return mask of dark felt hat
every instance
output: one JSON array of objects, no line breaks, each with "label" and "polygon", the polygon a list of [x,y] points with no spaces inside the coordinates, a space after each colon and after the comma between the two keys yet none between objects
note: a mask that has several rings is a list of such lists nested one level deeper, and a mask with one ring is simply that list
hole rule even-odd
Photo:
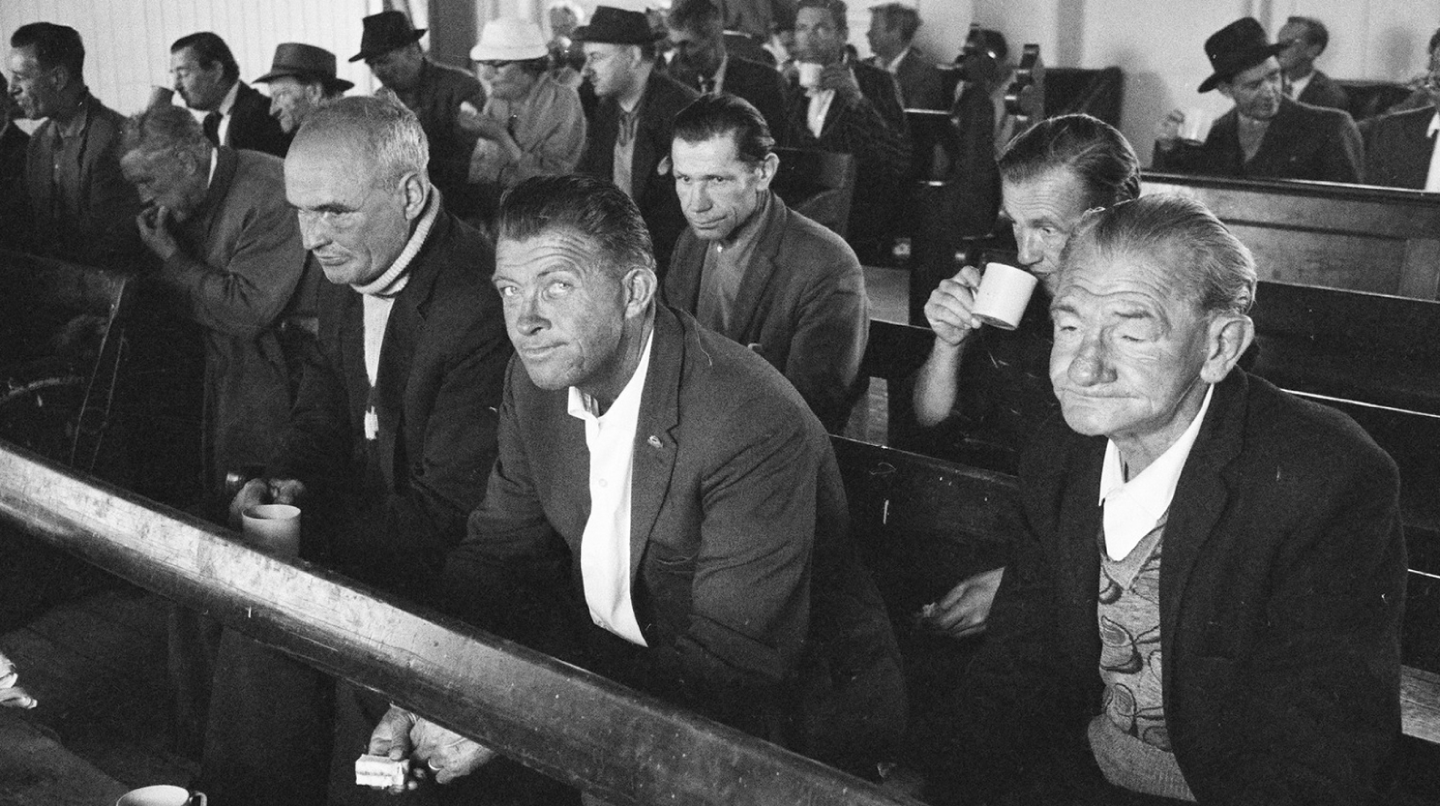
[{"label": "dark felt hat", "polygon": [[1271,44],[1262,25],[1254,18],[1246,17],[1228,25],[1208,38],[1205,43],[1205,51],[1215,72],[1199,86],[1198,91],[1202,93],[1209,91],[1222,81],[1227,81],[1240,72],[1260,64],[1285,48],[1284,44]]},{"label": "dark felt hat", "polygon": [[409,19],[402,11],[388,10],[364,18],[362,39],[360,52],[349,59],[350,63],[379,56],[419,40],[427,29],[414,29]]},{"label": "dark felt hat", "polygon": [[282,43],[277,46],[270,71],[252,83],[267,83],[277,78],[290,76],[307,80],[320,80],[328,90],[342,92],[354,86],[352,82],[337,77],[337,61],[334,54],[322,48],[301,43]]},{"label": "dark felt hat", "polygon": [[645,14],[637,11],[630,11],[608,6],[597,6],[589,24],[576,29],[572,38],[578,41],[630,45],[639,45],[653,42],[658,39],[657,34],[653,31]]}]

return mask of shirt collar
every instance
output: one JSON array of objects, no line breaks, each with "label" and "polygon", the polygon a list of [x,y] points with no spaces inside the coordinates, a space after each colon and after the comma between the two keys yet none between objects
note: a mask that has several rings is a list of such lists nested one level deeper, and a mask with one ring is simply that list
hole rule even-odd
[{"label": "shirt collar", "polygon": [[57,137],[67,139],[83,132],[88,124],[89,119],[90,97],[88,90],[84,90],[79,101],[76,113],[64,127],[57,122],[54,130]]},{"label": "shirt collar", "polygon": [[224,116],[228,116],[233,108],[237,99],[240,82],[238,78],[231,86],[215,111]]},{"label": "shirt collar", "polygon": [[362,294],[384,297],[392,297],[400,293],[408,283],[409,275],[408,270],[410,264],[423,245],[438,215],[439,203],[439,191],[432,187],[424,211],[404,248],[389,269],[376,279],[364,284],[352,284],[352,288]]},{"label": "shirt collar", "polygon": [[722,54],[722,59],[715,73],[712,78],[713,82],[713,91],[718,94],[724,90],[725,77],[728,64],[728,52]]},{"label": "shirt collar", "polygon": [[1118,449],[1113,440],[1107,442],[1099,488],[1099,503],[1104,505],[1103,517],[1106,548],[1110,558],[1117,560],[1127,555],[1164,517],[1174,496],[1180,476],[1196,439],[1212,398],[1214,386],[1210,384],[1198,413],[1178,440],[1133,479],[1126,480]]},{"label": "shirt collar", "polygon": [[1433,115],[1427,129],[1427,137],[1433,137],[1440,129],[1440,110],[1437,110],[1434,116]]},{"label": "shirt collar", "polygon": [[885,66],[886,71],[892,74],[897,74],[900,64],[911,51],[911,47],[907,46],[892,60]]},{"label": "shirt collar", "polygon": [[638,421],[641,400],[649,363],[654,334],[654,327],[646,338],[637,367],[621,392],[604,414],[598,413],[599,406],[593,397],[573,386],[569,387],[567,412],[572,416],[582,420],[602,420],[611,422],[622,421],[628,419]]}]

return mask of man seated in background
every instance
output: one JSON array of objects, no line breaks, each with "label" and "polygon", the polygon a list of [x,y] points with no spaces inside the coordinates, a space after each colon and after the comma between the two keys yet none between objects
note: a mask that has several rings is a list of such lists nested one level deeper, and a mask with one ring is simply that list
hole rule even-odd
[{"label": "man seated in background", "polygon": [[387,10],[364,18],[360,51],[348,61],[364,61],[386,92],[398,99],[418,117],[428,141],[430,154],[429,179],[445,198],[446,209],[452,214],[463,218],[473,214],[475,206],[469,196],[467,185],[470,159],[477,137],[461,128],[459,117],[465,103],[477,111],[485,106],[485,91],[477,79],[466,71],[438,63],[427,57],[419,42],[426,29],[415,29],[403,11]]},{"label": "man seated in background", "polygon": [[1343,110],[1348,110],[1348,97],[1344,89],[1327,75],[1314,67],[1314,63],[1327,47],[1329,39],[1328,29],[1316,18],[1291,15],[1278,33],[1277,41],[1286,46],[1276,55],[1284,73],[1284,87],[1286,96],[1304,104]]},{"label": "man seated in background", "polygon": [[783,138],[788,131],[782,78],[774,68],[730,54],[727,48],[721,12],[711,0],[677,0],[667,19],[672,56],[668,66],[668,73],[680,83],[695,87],[702,95],[732,94],[745,100],[759,110],[772,134]]},{"label": "man seated in background", "polygon": [[[392,594],[420,602],[433,601],[445,555],[463,537],[466,514],[479,503],[495,452],[495,431],[504,373],[512,351],[504,332],[500,303],[489,283],[494,254],[484,236],[451,216],[428,180],[428,144],[417,117],[392,97],[355,97],[336,100],[315,111],[300,129],[285,162],[285,198],[297,212],[301,237],[329,281],[320,288],[318,354],[306,365],[298,399],[263,477],[248,482],[230,505],[234,519],[249,506],[269,502],[298,504],[306,512],[300,554]],[[360,697],[322,673],[227,630],[222,638],[201,771],[202,786],[215,803],[324,804],[336,708],[355,708]]]},{"label": "man seated in background", "polygon": [[1364,180],[1366,184],[1440,192],[1440,160],[1436,159],[1437,132],[1440,128],[1440,116],[1436,105],[1440,100],[1440,60],[1433,52],[1424,86],[1431,102],[1421,107],[1388,113],[1368,121],[1365,129],[1366,153]]},{"label": "man seated in background", "polygon": [[284,157],[291,138],[270,115],[270,101],[262,94],[239,79],[239,66],[227,44],[216,33],[200,32],[182,37],[171,45],[171,68],[175,89],[189,108],[204,113],[203,132],[212,144],[264,152]]},{"label": "man seated in background", "polygon": [[1235,366],[1255,334],[1247,312],[1254,300],[1256,277],[1251,253],[1197,201],[1156,194],[1085,216],[1063,253],[1052,308],[1056,334],[1049,372],[1064,418],[1048,420],[1022,460],[1020,490],[1025,525],[991,613],[985,642],[952,693],[950,738],[938,744],[927,790],[936,804],[986,802],[1014,804],[1386,803],[1388,769],[1400,735],[1400,628],[1406,572],[1395,463],[1350,419],[1335,410],[1293,397]]},{"label": "man seated in background", "polygon": [[5,76],[0,72],[0,248],[23,248],[30,227],[24,187],[27,155],[30,136],[14,122],[23,113],[10,94]]},{"label": "man seated in background", "polygon": [[300,43],[283,43],[277,46],[270,71],[254,81],[269,84],[271,97],[270,112],[287,135],[293,135],[311,112],[323,103],[343,96],[344,92],[354,86],[352,82],[337,77],[336,58],[334,54],[322,48]]},{"label": "man seated in background", "polygon": [[855,184],[846,237],[864,264],[888,260],[889,240],[893,233],[901,180],[910,167],[910,143],[899,92],[893,77],[882,69],[848,59],[845,48],[848,35],[847,6],[842,0],[800,0],[795,29],[795,56],[798,63],[822,66],[813,86],[801,86],[799,64],[787,89],[787,115],[792,130],[787,142],[792,146],[854,155],[856,165]]},{"label": "man seated in background", "polygon": [[[756,354],[700,326],[688,315],[660,304],[649,238],[635,205],[614,187],[590,176],[530,179],[507,194],[500,214],[495,280],[518,357],[508,376],[500,430],[500,456],[466,539],[446,563],[446,588],[454,611],[478,625],[667,701],[870,777],[904,722],[903,692],[894,642],[882,604],[849,539],[844,491],[828,436],[794,388]],[[394,708],[373,733],[369,752],[400,758],[413,752],[447,779],[488,761],[495,753]],[[459,741],[460,751],[431,755],[429,749]]]},{"label": "man seated in background", "polygon": [[1347,112],[1310,106],[1284,97],[1281,66],[1274,56],[1286,48],[1285,44],[1269,44],[1261,24],[1249,16],[1229,25],[1206,40],[1205,50],[1215,72],[1198,87],[1201,93],[1217,88],[1236,105],[1216,121],[1203,144],[1193,145],[1178,140],[1185,113],[1175,109],[1162,121],[1153,162],[1156,170],[1251,178],[1295,179],[1352,183],[1360,181],[1363,159],[1361,136]]},{"label": "man seated in background", "polygon": [[699,93],[657,70],[656,36],[644,14],[603,5],[596,8],[589,24],[575,31],[586,55],[584,74],[599,100],[587,130],[586,147],[576,171],[611,181],[639,206],[653,243],[659,271],[663,275],[677,238],[686,226],[665,159],[671,144],[671,120]]},{"label": "man seated in background", "polygon": [[478,186],[478,218],[488,226],[496,212],[501,192],[532,176],[566,174],[574,170],[584,150],[586,123],[578,94],[550,74],[548,49],[538,24],[514,18],[498,18],[486,24],[480,40],[470,54],[491,89],[485,107],[477,114],[461,113],[460,126],[479,137],[470,158],[469,181]]},{"label": "man seated in background", "polygon": [[779,166],[768,127],[756,108],[735,96],[705,96],[690,105],[675,118],[671,155],[676,187],[689,227],[679,238],[663,290],[666,302],[696,316],[700,323],[760,354],[788,378],[831,434],[844,427],[857,392],[857,379],[869,328],[863,271],[852,249],[834,232],[788,208],[769,188]]},{"label": "man seated in background", "polygon": [[24,187],[28,202],[31,230],[20,245],[30,251],[80,263],[122,269],[133,268],[143,253],[133,222],[142,205],[134,188],[124,179],[119,162],[124,117],[92,96],[83,78],[85,50],[77,30],[45,21],[21,26],[11,35],[7,66],[11,75],[10,94],[27,119],[43,121],[29,140]]},{"label": "man seated in background", "polygon": [[889,72],[897,80],[905,109],[947,110],[951,99],[945,98],[940,73],[933,59],[915,46],[913,40],[921,24],[918,12],[913,8],[896,2],[871,7],[871,22],[867,34],[867,40],[874,55],[866,62]]}]

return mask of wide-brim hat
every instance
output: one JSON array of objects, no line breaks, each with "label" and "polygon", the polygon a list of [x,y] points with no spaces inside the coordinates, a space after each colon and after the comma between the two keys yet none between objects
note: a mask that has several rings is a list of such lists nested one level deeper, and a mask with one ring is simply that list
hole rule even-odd
[{"label": "wide-brim hat", "polygon": [[576,41],[629,45],[642,45],[654,42],[660,37],[651,27],[648,19],[643,12],[625,10],[609,6],[598,6],[592,16],[590,23],[575,30],[573,37]]},{"label": "wide-brim hat", "polygon": [[545,58],[548,54],[548,47],[540,27],[537,23],[516,18],[500,18],[488,22],[484,27],[479,41],[470,51],[470,59],[477,62],[524,61]]},{"label": "wide-brim hat", "polygon": [[1205,43],[1205,50],[1214,71],[1198,88],[1200,93],[1208,92],[1223,81],[1227,81],[1236,74],[1261,63],[1285,49],[1286,45],[1270,43],[1262,25],[1252,17],[1246,17],[1228,25],[1208,38]]},{"label": "wide-brim hat", "polygon": [[388,10],[364,18],[362,39],[360,52],[349,59],[350,63],[379,56],[419,40],[425,33],[427,29],[414,29],[407,15],[397,10]]},{"label": "wide-brim hat", "polygon": [[354,83],[337,77],[337,59],[333,53],[322,48],[302,43],[282,43],[277,46],[269,73],[255,79],[253,83],[267,83],[275,79],[288,76],[308,80],[320,80],[329,91],[342,92],[353,87]]}]

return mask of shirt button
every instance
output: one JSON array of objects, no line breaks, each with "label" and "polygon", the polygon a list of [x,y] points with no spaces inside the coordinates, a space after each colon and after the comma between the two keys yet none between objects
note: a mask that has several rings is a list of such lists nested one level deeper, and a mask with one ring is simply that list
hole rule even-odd
[{"label": "shirt button", "polygon": [[602,488],[608,487],[608,483],[605,479],[598,480],[598,485]]}]

